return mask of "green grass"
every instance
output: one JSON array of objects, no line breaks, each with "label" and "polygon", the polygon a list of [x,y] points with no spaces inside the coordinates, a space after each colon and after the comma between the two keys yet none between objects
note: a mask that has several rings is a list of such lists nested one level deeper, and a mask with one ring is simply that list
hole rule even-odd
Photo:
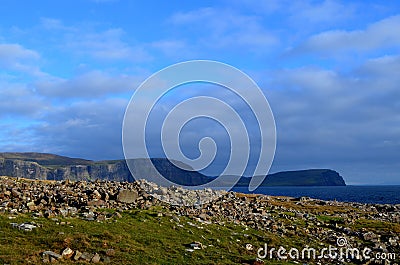
[{"label": "green grass", "polygon": [[386,234],[390,232],[394,232],[398,234],[400,233],[400,224],[398,223],[382,222],[382,221],[366,219],[358,219],[353,226],[353,228],[358,230],[361,229],[368,229],[368,231],[371,231],[376,232],[382,234]]},{"label": "green grass", "polygon": [[[170,220],[173,218],[166,216],[160,217],[156,216],[160,209],[151,210],[135,210],[122,213],[123,219],[111,219],[101,223],[82,220],[78,218],[59,218],[59,222],[70,222],[70,225],[57,225],[57,222],[50,219],[42,218],[34,219],[30,216],[20,215],[15,219],[10,220],[7,215],[0,215],[0,264],[42,264],[41,253],[49,249],[59,254],[67,246],[75,250],[84,251],[92,253],[97,252],[103,257],[106,249],[113,248],[116,252],[115,256],[111,258],[111,264],[239,264],[253,260],[257,257],[256,251],[266,243],[276,245],[280,243],[290,244],[290,240],[283,241],[276,235],[269,233],[246,228],[242,226],[230,224],[222,225],[213,224],[209,225],[199,223],[186,217],[180,217],[180,223]],[[26,221],[34,221],[43,226],[28,232],[12,228],[11,222],[21,223]],[[192,252],[186,251],[187,245],[194,241],[200,241],[206,248]],[[256,248],[252,251],[245,250],[245,243],[250,243]],[[289,264],[276,261],[268,261],[269,264]],[[63,260],[62,264],[72,264],[77,262]],[[187,222],[191,222],[197,226],[191,226]]]},{"label": "green grass", "polygon": [[344,218],[340,217],[331,216],[319,215],[321,216],[317,216],[317,219],[326,223],[331,223],[336,224],[334,223],[343,224],[344,222]]},{"label": "green grass", "polygon": [[[34,218],[29,215],[19,215],[14,219],[9,219],[9,215],[0,214],[0,264],[42,264],[41,252],[49,250],[59,253],[67,247],[83,252],[98,253],[104,258],[106,249],[111,248],[115,250],[115,256],[111,258],[111,264],[236,264],[251,263],[257,256],[257,250],[267,242],[269,248],[282,246],[288,249],[295,247],[300,249],[306,245],[320,249],[324,244],[301,230],[296,233],[288,233],[284,236],[263,230],[255,230],[244,226],[226,222],[218,224],[204,224],[187,217],[180,217],[180,222],[173,221],[167,210],[161,207],[154,207],[149,210],[134,210],[121,212],[122,218],[113,218],[103,222],[87,221],[77,218],[58,218],[58,221],[44,218]],[[361,219],[349,226],[358,231],[362,228],[383,233],[390,231],[400,231],[400,224],[394,224],[378,221]],[[19,223],[33,221],[43,226],[28,232],[12,228],[11,222]],[[318,220],[328,223],[338,223],[343,222],[343,218],[323,215],[317,215]],[[192,241],[200,241],[206,248],[192,252],[186,251]],[[295,222],[283,218],[279,220],[288,225],[296,224],[299,228],[307,226],[307,222],[300,219]],[[267,259],[265,264],[291,264],[287,262]],[[63,260],[60,264],[86,264],[81,261]],[[252,244],[254,248],[251,252],[245,248],[246,243]],[[115,211],[108,209],[98,210],[109,213]],[[293,216],[292,212],[284,212],[288,216]],[[301,261],[312,265],[314,261]],[[56,224],[61,222],[69,223],[64,225]],[[165,213],[160,218],[159,213]],[[277,213],[275,218],[279,218]]]}]

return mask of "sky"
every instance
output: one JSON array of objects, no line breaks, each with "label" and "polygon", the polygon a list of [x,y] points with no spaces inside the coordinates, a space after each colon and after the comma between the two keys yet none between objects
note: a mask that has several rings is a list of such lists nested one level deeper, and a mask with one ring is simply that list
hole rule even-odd
[{"label": "sky", "polygon": [[[0,152],[44,152],[96,160],[123,158],[121,135],[124,112],[135,89],[152,74],[172,64],[190,60],[215,60],[231,65],[241,70],[255,80],[268,100],[275,118],[277,134],[276,152],[271,172],[311,168],[330,168],[339,172],[349,184],[400,184],[400,3],[396,1],[238,1],[124,1],[112,0],[82,1],[13,1],[3,0],[0,12]],[[182,150],[189,158],[198,156],[198,141],[209,134],[216,137],[216,142],[222,150],[210,172],[217,171],[227,158],[230,146],[222,127],[208,120],[200,119],[184,127],[182,134]],[[221,88],[211,85],[193,84],[179,89],[159,102],[160,117],[180,101],[195,95],[204,94],[222,98],[234,104],[238,101]],[[150,152],[152,156],[162,156],[156,133],[150,136]],[[248,110],[237,105],[236,109],[244,116],[249,116]],[[257,138],[252,145],[257,152]],[[251,164],[257,155],[252,153]],[[249,132],[254,129],[250,121]]]}]

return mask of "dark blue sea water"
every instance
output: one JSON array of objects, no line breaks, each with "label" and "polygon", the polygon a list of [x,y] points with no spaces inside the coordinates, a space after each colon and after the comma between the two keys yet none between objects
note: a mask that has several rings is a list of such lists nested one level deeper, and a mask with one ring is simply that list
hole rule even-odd
[{"label": "dark blue sea water", "polygon": [[[400,204],[400,185],[386,186],[335,186],[313,187],[287,187],[262,187],[251,193],[255,193],[277,196],[282,196],[299,197],[303,196],[325,200],[333,200],[349,202],[371,203],[378,204]],[[248,188],[246,187],[237,187],[232,190],[238,192],[249,193]]]}]

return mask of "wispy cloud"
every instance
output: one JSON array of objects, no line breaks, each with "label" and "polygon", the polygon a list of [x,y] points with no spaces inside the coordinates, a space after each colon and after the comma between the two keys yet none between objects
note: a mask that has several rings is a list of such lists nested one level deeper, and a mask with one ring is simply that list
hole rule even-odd
[{"label": "wispy cloud", "polygon": [[294,49],[294,52],[308,52],[306,53],[314,52],[334,55],[337,52],[347,51],[360,52],[364,52],[382,48],[393,48],[398,49],[400,42],[400,36],[395,29],[400,27],[400,15],[392,16],[371,24],[366,28],[362,30],[334,30],[326,31],[310,37],[305,43]]},{"label": "wispy cloud", "polygon": [[33,118],[39,116],[47,107],[46,101],[41,97],[36,94],[30,87],[24,84],[13,83],[5,81],[0,81],[0,117],[5,118],[20,117],[29,118]]},{"label": "wispy cloud", "polygon": [[317,25],[321,23],[336,24],[340,24],[356,15],[357,5],[351,2],[345,3],[338,1],[329,0],[314,2],[316,1],[306,1],[289,1],[286,6],[283,6],[283,8],[287,8],[290,13],[290,19],[298,23],[307,24]]},{"label": "wispy cloud", "polygon": [[133,46],[128,44],[122,40],[125,33],[122,29],[117,28],[115,29],[110,29],[100,32],[88,32],[77,35],[68,35],[66,46],[71,49],[76,53],[85,55],[85,53],[97,59],[114,60],[123,60],[135,63],[149,60],[151,57],[141,46]]},{"label": "wispy cloud", "polygon": [[58,34],[56,45],[73,54],[81,56],[89,56],[95,59],[114,61],[126,61],[132,63],[147,61],[151,59],[150,55],[141,44],[133,45],[124,40],[126,34],[124,30],[120,28],[109,28],[100,30],[96,29],[96,25],[86,24],[65,25],[61,20],[50,18],[41,18],[41,24],[43,29],[51,31],[54,34]]},{"label": "wispy cloud", "polygon": [[90,71],[69,79],[55,78],[48,80],[43,80],[37,81],[34,85],[38,93],[44,96],[52,98],[73,98],[77,99],[84,98],[98,98],[104,96],[118,95],[124,92],[133,92],[140,82],[141,82],[142,78],[137,76],[131,76],[123,74],[120,74],[113,76],[106,72],[98,71]]},{"label": "wispy cloud", "polygon": [[244,15],[228,9],[221,9],[208,7],[186,12],[175,13],[170,19],[171,23],[175,25],[183,28],[183,30],[190,28],[196,32],[194,36],[202,46],[218,48],[228,48],[244,46],[251,49],[256,48],[266,47],[277,44],[279,42],[278,38],[264,27],[262,23],[262,17],[251,15]]},{"label": "wispy cloud", "polygon": [[37,66],[37,63],[40,58],[40,54],[33,50],[25,48],[19,44],[11,43],[4,43],[0,45],[0,66],[5,70],[9,70],[14,71],[21,72],[32,75],[40,75],[44,74],[39,70],[41,69]]}]

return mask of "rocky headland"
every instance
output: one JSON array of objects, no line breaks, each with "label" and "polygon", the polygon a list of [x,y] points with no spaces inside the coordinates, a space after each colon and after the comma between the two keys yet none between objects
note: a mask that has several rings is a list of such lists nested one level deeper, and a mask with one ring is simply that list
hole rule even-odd
[{"label": "rocky headland", "polygon": [[[215,179],[213,176],[206,176],[196,171],[192,171],[190,166],[184,164],[178,161],[172,162],[165,158],[161,158],[120,160],[94,161],[76,158],[71,158],[52,154],[38,153],[0,153],[0,175],[41,180],[85,180],[89,181],[100,180],[104,180],[133,182],[135,179],[132,175],[147,179],[159,173],[167,179],[179,185],[192,186],[202,185]],[[329,169],[310,169],[303,170],[280,172],[267,175],[260,186],[346,186],[345,181],[336,171]],[[236,185],[238,187],[247,187],[250,182],[250,178],[242,176]],[[222,188],[225,183],[220,182],[219,184]],[[181,163],[180,167],[174,166]]]}]

